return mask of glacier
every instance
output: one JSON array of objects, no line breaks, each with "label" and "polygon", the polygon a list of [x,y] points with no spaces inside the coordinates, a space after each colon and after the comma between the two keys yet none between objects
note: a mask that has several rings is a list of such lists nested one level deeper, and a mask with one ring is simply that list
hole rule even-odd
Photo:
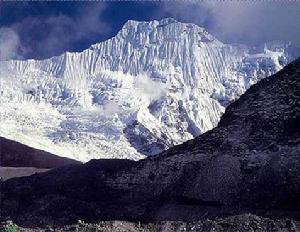
[{"label": "glacier", "polygon": [[60,156],[71,158],[85,162],[95,158],[124,158],[136,160],[152,155],[200,135],[216,126],[227,105],[238,97],[259,80],[275,73],[296,57],[290,43],[277,41],[265,43],[261,46],[254,47],[238,44],[224,44],[203,28],[191,23],[182,23],[170,18],[144,22],[129,20],[113,38],[96,44],[81,52],[66,52],[59,56],[43,60],[14,60],[0,61],[0,136],[15,140],[30,146],[47,151]]}]

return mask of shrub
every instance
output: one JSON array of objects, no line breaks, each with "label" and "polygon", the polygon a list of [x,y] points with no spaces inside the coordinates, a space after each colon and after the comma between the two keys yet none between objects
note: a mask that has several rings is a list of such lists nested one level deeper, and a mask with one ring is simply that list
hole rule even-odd
[{"label": "shrub", "polygon": [[17,232],[17,226],[15,224],[11,223],[7,224],[3,226],[3,230],[1,231],[6,232]]}]

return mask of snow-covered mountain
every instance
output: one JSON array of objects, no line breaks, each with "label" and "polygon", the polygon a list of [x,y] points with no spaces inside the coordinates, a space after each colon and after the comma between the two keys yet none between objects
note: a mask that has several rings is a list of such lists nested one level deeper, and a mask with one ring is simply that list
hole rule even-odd
[{"label": "snow-covered mountain", "polygon": [[[84,164],[66,166],[28,177],[11,179],[1,183],[1,217],[9,219],[20,225],[32,228],[44,228],[48,225],[70,225],[80,220],[87,222],[115,220],[137,222],[154,222],[169,221],[170,229],[163,227],[153,231],[175,231],[176,225],[172,222],[191,222],[199,220],[219,218],[226,227],[225,229],[210,230],[206,227],[191,227],[177,231],[257,231],[257,221],[253,224],[255,229],[249,228],[249,221],[239,230],[228,227],[233,223],[224,223],[224,217],[252,212],[270,218],[289,218],[289,224],[293,224],[291,219],[300,221],[300,62],[300,58],[285,67],[282,71],[264,79],[252,86],[237,100],[229,105],[215,128],[185,143],[175,146],[160,154],[138,161],[114,159],[93,160]],[[275,230],[273,224],[268,223],[269,227],[258,231],[300,231],[296,229],[285,230],[281,227]],[[147,229],[139,224],[135,227],[141,232]],[[105,231],[133,231],[123,228]],[[91,231],[86,227],[80,227],[84,231]]]},{"label": "snow-covered mountain", "polygon": [[229,45],[221,42],[197,25],[179,22],[169,18],[164,20],[146,22],[128,21],[115,37],[92,46],[83,52],[65,53],[59,56],[44,60],[12,60],[0,62],[0,135],[49,152],[83,161],[87,161],[93,158],[120,158],[139,159],[147,155],[155,154],[163,150],[192,138],[216,126],[226,106],[257,81],[278,71],[290,61],[295,58],[290,48],[290,44],[279,42],[268,43],[256,48],[239,45]]}]

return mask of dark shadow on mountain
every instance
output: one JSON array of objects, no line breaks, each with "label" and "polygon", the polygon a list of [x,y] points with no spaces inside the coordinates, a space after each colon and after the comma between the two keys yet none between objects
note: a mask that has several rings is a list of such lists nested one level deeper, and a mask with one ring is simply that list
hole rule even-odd
[{"label": "dark shadow on mountain", "polygon": [[164,141],[160,139],[156,136],[148,129],[137,121],[135,121],[131,124],[127,125],[127,126],[123,131],[125,136],[127,140],[131,145],[133,147],[140,153],[146,156],[154,155],[158,154],[162,151],[166,150],[169,147],[173,145],[169,142],[167,142],[168,140],[167,136],[163,134],[161,136],[165,139]]}]

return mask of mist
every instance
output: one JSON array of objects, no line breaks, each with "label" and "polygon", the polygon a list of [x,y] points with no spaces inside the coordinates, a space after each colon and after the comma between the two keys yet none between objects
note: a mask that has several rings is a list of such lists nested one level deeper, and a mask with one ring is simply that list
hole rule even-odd
[{"label": "mist", "polygon": [[168,16],[173,17],[181,21],[195,23],[203,27],[223,42],[230,43],[240,43],[250,45],[257,45],[264,42],[278,40],[289,41],[296,45],[300,46],[300,3],[297,1],[201,1],[199,2],[189,1],[183,2],[165,2],[160,12],[157,12],[157,16],[162,17]]},{"label": "mist", "polygon": [[[106,4],[102,4],[87,4],[76,12],[76,16],[71,17],[71,16],[61,13],[53,15],[37,16],[29,16],[4,28],[0,36],[2,38],[0,45],[3,51],[1,56],[6,58],[4,59],[11,59],[23,57],[29,58],[42,59],[58,55],[66,51],[73,51],[74,45],[97,35],[101,35],[110,31],[110,26],[100,17],[106,8]],[[18,46],[23,46],[22,50],[17,49]]]},{"label": "mist", "polygon": [[148,76],[145,73],[144,75],[140,75],[136,78],[135,83],[135,87],[137,90],[138,94],[139,94],[148,98],[149,101],[155,100],[167,93],[167,89],[165,84],[153,80]]},{"label": "mist", "polygon": [[20,42],[18,34],[13,30],[9,28],[5,27],[1,27],[0,30],[0,60],[7,60],[17,58],[19,58],[19,55],[18,55],[20,47]]},{"label": "mist", "polygon": [[[265,42],[279,40],[292,43],[300,47],[300,1],[294,1],[216,1],[205,0],[201,1],[130,2],[130,11],[126,3],[112,2],[91,2],[82,4],[76,3],[65,6],[63,3],[39,4],[33,5],[29,3],[19,4],[0,4],[0,28],[2,28],[1,41],[1,59],[27,58],[42,59],[62,54],[67,51],[81,51],[93,44],[100,42],[116,35],[126,21],[133,19],[146,21],[171,17],[181,22],[194,23],[204,28],[222,42],[227,43],[237,43],[249,45],[260,45]],[[13,20],[9,23],[5,22],[10,16]],[[43,8],[43,13],[38,13],[39,8]],[[34,9],[32,14],[25,12]],[[8,29],[8,33],[2,31]]]}]

